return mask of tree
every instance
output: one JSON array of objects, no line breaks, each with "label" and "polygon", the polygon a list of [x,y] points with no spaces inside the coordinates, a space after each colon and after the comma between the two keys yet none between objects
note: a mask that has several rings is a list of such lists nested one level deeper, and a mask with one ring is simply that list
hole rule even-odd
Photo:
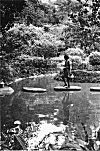
[{"label": "tree", "polygon": [[62,42],[58,40],[58,37],[52,33],[48,32],[45,32],[43,27],[37,27],[32,25],[28,26],[24,24],[14,24],[14,27],[10,28],[0,39],[2,42],[2,51],[0,53],[3,56],[8,60],[10,60],[10,61],[15,58],[21,55],[22,54],[33,56],[44,56],[45,58],[53,56],[56,56],[59,45],[59,43],[61,43]]},{"label": "tree", "polygon": [[9,29],[12,25],[14,21],[15,21],[17,17],[19,17],[21,12],[26,5],[26,0],[0,0],[1,5],[0,9],[1,13],[1,30],[3,33],[6,28],[6,30]]},{"label": "tree", "polygon": [[51,24],[54,24],[59,23],[59,20],[57,16],[56,17],[56,13],[55,6],[50,4],[45,3],[45,4],[38,0],[28,0],[27,5],[27,7],[25,7],[22,13],[22,17],[24,18],[27,23],[28,26],[31,22],[34,26],[43,26],[45,24],[49,24],[47,23]]},{"label": "tree", "polygon": [[[67,11],[67,22],[65,22],[68,26],[64,32],[65,32],[65,38],[66,48],[71,47],[77,47],[75,46],[80,45],[80,48],[85,50],[86,53],[90,54],[91,51],[98,48],[95,47],[95,43],[100,43],[100,37],[99,39],[100,33],[100,8],[99,10],[100,4],[98,0],[94,0],[90,2],[93,2],[90,4],[88,0],[79,0],[72,2],[70,0],[68,1],[67,1],[69,5],[65,5],[63,10]],[[65,0],[60,1],[60,2],[64,2],[65,4]],[[61,4],[60,6],[60,10],[61,10]],[[69,9],[67,8],[69,7]],[[68,12],[67,10],[68,9]]]},{"label": "tree", "polygon": [[73,13],[77,13],[80,9],[81,6],[79,2],[70,0],[57,0],[55,3],[56,9],[57,7],[56,12],[57,16],[59,16],[59,19],[61,23],[63,22],[64,24],[66,20],[67,22],[69,18],[69,15],[72,15],[73,17]]}]

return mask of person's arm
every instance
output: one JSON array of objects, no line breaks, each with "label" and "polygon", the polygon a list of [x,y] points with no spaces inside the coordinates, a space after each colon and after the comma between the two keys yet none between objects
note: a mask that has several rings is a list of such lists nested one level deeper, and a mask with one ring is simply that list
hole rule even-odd
[{"label": "person's arm", "polygon": [[68,61],[68,64],[70,73],[71,73],[72,67],[72,65],[70,61]]}]

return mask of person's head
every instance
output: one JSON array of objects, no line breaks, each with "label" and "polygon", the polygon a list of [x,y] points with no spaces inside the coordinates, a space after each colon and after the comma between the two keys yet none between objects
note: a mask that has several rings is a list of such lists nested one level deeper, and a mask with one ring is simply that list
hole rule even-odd
[{"label": "person's head", "polygon": [[66,53],[64,56],[65,61],[66,60],[70,59],[69,58],[69,57]]}]

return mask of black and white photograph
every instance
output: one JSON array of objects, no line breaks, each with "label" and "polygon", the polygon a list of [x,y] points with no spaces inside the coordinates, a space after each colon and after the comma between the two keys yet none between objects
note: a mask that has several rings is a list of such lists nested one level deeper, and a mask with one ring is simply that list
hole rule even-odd
[{"label": "black and white photograph", "polygon": [[0,0],[0,113],[0,151],[7,151],[60,151],[58,150],[67,151],[100,151],[100,0]]}]

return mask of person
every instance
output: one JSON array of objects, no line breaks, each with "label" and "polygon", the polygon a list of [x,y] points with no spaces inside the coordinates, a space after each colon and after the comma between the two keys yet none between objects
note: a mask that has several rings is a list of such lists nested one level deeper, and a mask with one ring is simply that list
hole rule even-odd
[{"label": "person", "polygon": [[[70,80],[69,82],[70,78],[71,70],[71,65],[69,59],[69,57],[66,53],[64,56],[65,62],[63,70],[62,78],[64,83],[64,86],[66,86],[70,87]],[[67,84],[66,82],[67,79]]]}]

